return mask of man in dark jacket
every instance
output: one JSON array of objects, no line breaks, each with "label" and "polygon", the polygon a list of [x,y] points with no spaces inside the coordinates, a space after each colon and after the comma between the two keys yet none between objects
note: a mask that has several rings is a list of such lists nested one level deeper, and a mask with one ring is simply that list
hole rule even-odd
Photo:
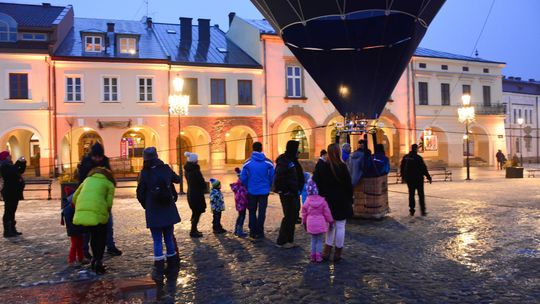
[{"label": "man in dark jacket", "polygon": [[274,165],[265,155],[262,151],[262,144],[256,141],[253,145],[253,152],[250,158],[245,162],[240,175],[241,183],[246,186],[248,193],[249,226],[250,232],[250,237],[255,238],[264,238],[264,225],[268,201],[268,197],[274,176]]},{"label": "man in dark jacket", "polygon": [[410,215],[414,217],[415,209],[415,191],[418,191],[419,200],[422,216],[427,216],[426,209],[424,191],[424,175],[431,184],[432,180],[422,157],[418,155],[418,145],[413,143],[410,153],[404,156],[401,165],[400,170],[402,178],[407,184],[409,192],[409,201]]},{"label": "man in dark jacket", "polygon": [[[104,153],[104,149],[102,145],[97,141],[91,148],[89,154],[84,157],[81,162],[78,166],[78,178],[79,184],[82,184],[88,175],[91,170],[97,167],[103,167],[111,170],[109,159]],[[117,248],[114,239],[113,216],[111,211],[107,225],[107,240],[106,244],[108,253],[115,256],[119,256],[122,255],[122,251]],[[88,244],[89,238],[85,236],[84,248],[85,256],[91,260],[91,256],[89,253],[89,248]]]},{"label": "man in dark jacket", "polygon": [[14,163],[12,162],[11,157],[8,151],[0,152],[0,174],[3,180],[3,185],[1,192],[4,202],[3,228],[4,227],[3,237],[15,237],[23,234],[16,230],[15,214],[18,206],[19,200],[23,199],[24,184],[24,180],[22,176],[26,168],[26,161],[23,156]]},{"label": "man in dark jacket", "polygon": [[288,248],[295,247],[294,242],[295,223],[299,216],[300,204],[300,198],[299,194],[305,183],[302,167],[298,161],[298,155],[299,141],[289,140],[287,144],[285,153],[279,156],[276,161],[276,165],[274,181],[275,192],[279,193],[280,199],[282,205],[284,216],[282,220],[277,241],[277,245],[281,247]]},{"label": "man in dark jacket", "polygon": [[201,215],[205,212],[206,208],[205,194],[208,185],[203,176],[198,161],[198,155],[194,153],[187,152],[183,153],[186,157],[187,161],[184,166],[185,178],[188,186],[187,197],[188,205],[192,211],[190,236],[193,238],[198,238],[203,236],[201,232],[197,228]]}]

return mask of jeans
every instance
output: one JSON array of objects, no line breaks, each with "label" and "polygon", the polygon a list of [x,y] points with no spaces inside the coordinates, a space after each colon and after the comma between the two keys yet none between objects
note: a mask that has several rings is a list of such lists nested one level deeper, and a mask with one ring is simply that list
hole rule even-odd
[{"label": "jeans", "polygon": [[90,243],[94,260],[101,261],[103,257],[105,249],[107,234],[107,224],[99,224],[101,225],[87,227],[90,235]]},{"label": "jeans", "polygon": [[[250,233],[251,236],[264,236],[264,226],[266,215],[266,211],[268,203],[268,195],[254,195],[248,194],[249,225]],[[256,214],[258,209],[258,215]]]},{"label": "jeans", "polygon": [[327,233],[326,245],[334,247],[334,243],[337,248],[343,248],[344,245],[345,233],[346,220],[339,220],[334,223]]},{"label": "jeans", "polygon": [[278,238],[276,243],[279,245],[282,245],[286,243],[294,243],[294,237],[296,221],[299,215],[300,205],[300,199],[299,195],[288,195],[280,194],[280,199],[283,210],[284,217],[281,222]]},{"label": "jeans", "polygon": [[221,221],[221,217],[222,213],[221,211],[213,211],[213,220],[212,222],[213,226],[213,230],[218,230],[222,229]]},{"label": "jeans", "polygon": [[[246,210],[244,210],[238,212],[238,216],[236,222],[235,228],[236,232],[244,231],[243,230],[243,228],[245,220],[246,214]],[[239,230],[241,231],[238,231]]]},{"label": "jeans", "polygon": [[[107,230],[106,233],[106,248],[108,249],[116,248],[113,234],[114,233],[113,226],[113,220],[112,211],[109,216],[109,219],[106,225]],[[89,253],[89,244],[90,238],[89,234],[85,233],[83,236],[84,238],[83,245],[83,249],[85,253]]]},{"label": "jeans", "polygon": [[4,204],[4,210],[3,221],[4,225],[7,225],[8,223],[12,225],[15,220],[15,214],[18,207],[19,200],[15,200],[13,201],[5,201]]},{"label": "jeans", "polygon": [[150,228],[153,240],[154,252],[154,260],[158,261],[166,258],[163,254],[163,241],[165,242],[166,250],[166,256],[171,257],[176,255],[176,250],[173,237],[174,229],[174,225],[164,227],[160,228]]},{"label": "jeans", "polygon": [[424,185],[423,181],[418,181],[420,182],[409,182],[407,183],[409,194],[409,209],[411,213],[415,213],[415,191],[418,191],[419,201],[421,211],[423,214],[426,210],[425,201],[424,189]]},{"label": "jeans", "polygon": [[312,254],[317,253],[322,253],[322,249],[324,240],[324,233],[319,233],[321,234],[312,234],[311,237],[311,252]]}]

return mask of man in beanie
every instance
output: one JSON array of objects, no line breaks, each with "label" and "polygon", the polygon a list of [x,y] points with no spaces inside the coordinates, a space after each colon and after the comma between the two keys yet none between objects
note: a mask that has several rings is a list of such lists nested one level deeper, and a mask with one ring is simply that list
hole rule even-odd
[{"label": "man in beanie", "polygon": [[[83,158],[78,166],[78,180],[79,184],[82,184],[88,175],[91,170],[97,167],[103,167],[109,170],[111,170],[109,159],[104,152],[104,147],[97,141],[91,148],[89,153]],[[107,225],[107,240],[106,244],[108,253],[114,256],[118,256],[122,255],[122,251],[117,248],[114,239],[113,216],[111,211]],[[89,238],[85,237],[84,247],[85,257],[91,260],[91,256],[89,253],[88,239]]]},{"label": "man in beanie", "polygon": [[14,164],[8,151],[0,152],[0,174],[3,180],[3,185],[1,192],[4,202],[3,228],[4,227],[3,237],[15,237],[23,234],[16,230],[15,214],[18,206],[19,200],[23,199],[24,184],[24,180],[22,176],[26,168],[26,160],[21,156]]},{"label": "man in beanie", "polygon": [[304,177],[303,170],[298,160],[299,150],[299,141],[289,140],[287,144],[285,153],[279,156],[276,161],[276,165],[274,182],[275,192],[279,193],[280,199],[282,205],[284,216],[282,220],[277,241],[277,246],[285,248],[291,248],[295,247],[294,240],[295,224],[299,216],[300,206],[300,198],[299,194],[303,187],[305,182]]},{"label": "man in beanie", "polygon": [[184,167],[185,177],[188,185],[187,194],[188,205],[192,211],[190,236],[193,238],[197,238],[202,237],[202,233],[197,230],[198,223],[201,215],[205,212],[206,208],[205,193],[208,185],[202,175],[200,167],[198,164],[198,155],[194,153],[186,152],[184,154],[186,157],[187,161]]},{"label": "man in beanie", "polygon": [[264,224],[266,215],[266,211],[268,203],[268,198],[274,175],[274,164],[265,155],[262,150],[262,144],[256,141],[253,145],[253,152],[250,158],[246,160],[242,169],[240,176],[241,183],[247,187],[248,195],[249,225],[250,233],[250,237],[257,239],[264,238]]},{"label": "man in beanie", "polygon": [[210,193],[210,199],[211,207],[213,214],[213,232],[217,234],[221,234],[227,232],[221,225],[221,217],[222,213],[225,209],[223,195],[221,191],[221,184],[219,180],[212,178],[211,177],[210,182],[212,189]]}]

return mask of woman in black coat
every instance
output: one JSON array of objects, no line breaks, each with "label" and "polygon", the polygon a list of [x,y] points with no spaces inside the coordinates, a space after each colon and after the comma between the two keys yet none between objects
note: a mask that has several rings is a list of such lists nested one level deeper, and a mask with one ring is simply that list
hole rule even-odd
[{"label": "woman in black coat", "polygon": [[344,244],[346,220],[352,217],[353,213],[352,205],[353,203],[353,189],[349,172],[345,163],[341,160],[339,148],[338,144],[332,144],[328,146],[328,154],[327,161],[319,162],[316,167],[313,175],[313,179],[316,183],[319,190],[319,194],[325,198],[330,208],[335,224],[328,230],[326,242],[323,252],[323,258],[328,259],[335,242],[334,262],[340,260]]},{"label": "woman in black coat", "polygon": [[137,198],[145,210],[147,227],[151,230],[154,246],[154,261],[161,264],[165,258],[163,254],[163,241],[165,242],[166,248],[168,264],[177,259],[176,252],[176,247],[174,241],[174,225],[180,222],[180,217],[176,205],[177,193],[172,183],[180,183],[180,178],[171,168],[158,158],[156,148],[152,147],[148,147],[143,151],[144,166],[141,172],[137,189]]},{"label": "woman in black coat", "polygon": [[0,153],[0,175],[3,180],[3,185],[1,192],[4,202],[5,202],[4,207],[3,224],[4,230],[3,237],[13,237],[23,234],[16,230],[15,214],[18,207],[19,201],[23,199],[23,193],[25,185],[22,175],[25,171],[26,167],[26,161],[23,156],[14,163],[12,161],[9,152],[5,151]]},{"label": "woman in black coat", "polygon": [[187,152],[184,154],[187,158],[187,162],[184,168],[185,175],[188,187],[187,194],[187,198],[189,206],[192,211],[190,237],[202,237],[202,233],[198,231],[197,226],[201,215],[205,212],[206,208],[205,194],[207,189],[207,184],[202,175],[198,161],[198,154]]}]

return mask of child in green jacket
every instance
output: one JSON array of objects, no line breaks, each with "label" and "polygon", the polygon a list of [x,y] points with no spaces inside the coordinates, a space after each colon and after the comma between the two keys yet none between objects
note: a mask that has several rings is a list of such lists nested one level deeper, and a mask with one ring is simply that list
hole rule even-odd
[{"label": "child in green jacket", "polygon": [[102,167],[98,167],[91,170],[84,182],[78,188],[73,197],[73,203],[75,207],[75,214],[73,220],[73,224],[83,226],[90,234],[90,243],[92,250],[93,256],[91,264],[93,270],[98,274],[102,274],[106,271],[102,261],[106,242],[107,224],[112,206],[116,183],[110,170]]}]

